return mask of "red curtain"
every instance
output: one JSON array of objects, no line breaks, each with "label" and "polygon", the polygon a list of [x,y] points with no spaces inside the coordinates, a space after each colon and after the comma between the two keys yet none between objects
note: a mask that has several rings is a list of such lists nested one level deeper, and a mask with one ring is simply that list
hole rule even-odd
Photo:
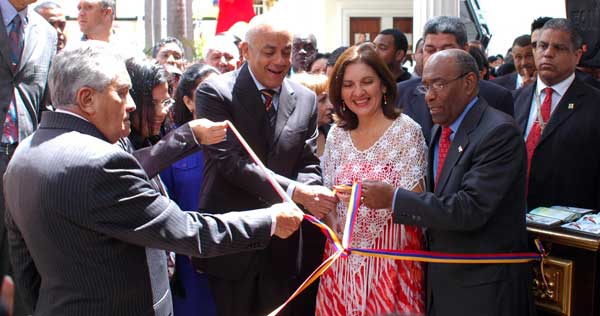
[{"label": "red curtain", "polygon": [[248,22],[255,16],[253,6],[253,0],[219,0],[219,13],[217,22],[216,33],[217,34],[227,31],[233,24],[239,21],[243,21]]}]

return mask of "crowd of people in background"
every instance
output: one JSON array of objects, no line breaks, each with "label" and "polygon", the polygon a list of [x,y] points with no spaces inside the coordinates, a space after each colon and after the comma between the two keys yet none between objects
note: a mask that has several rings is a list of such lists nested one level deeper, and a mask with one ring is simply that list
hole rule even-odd
[{"label": "crowd of people in background", "polygon": [[[243,39],[225,32],[206,41],[201,60],[185,60],[182,39],[167,37],[156,42],[149,57],[130,48],[114,28],[115,0],[79,0],[78,5],[81,38],[66,38],[64,10],[55,2],[0,0],[4,29],[0,31],[0,106],[3,111],[0,171],[4,176],[0,205],[0,276],[5,276],[2,293],[15,293],[12,299],[0,301],[0,315],[151,315],[256,316],[273,312],[336,248],[289,203],[285,205],[271,184],[273,179],[298,207],[328,224],[339,237],[343,234],[350,194],[348,185],[362,180],[363,192],[351,246],[365,249],[424,250],[452,253],[503,253],[528,251],[525,212],[539,206],[563,205],[600,210],[600,166],[595,148],[600,139],[599,112],[600,70],[578,65],[586,44],[569,19],[540,17],[516,37],[506,55],[488,56],[482,42],[468,38],[464,22],[458,17],[440,16],[429,19],[413,49],[401,29],[383,29],[372,41],[321,52],[314,33],[291,33],[286,22],[268,14],[255,17],[248,25]],[[534,315],[531,264],[467,264],[422,263],[351,255],[335,264],[279,315]],[[225,122],[235,126],[268,170],[259,168]]]}]

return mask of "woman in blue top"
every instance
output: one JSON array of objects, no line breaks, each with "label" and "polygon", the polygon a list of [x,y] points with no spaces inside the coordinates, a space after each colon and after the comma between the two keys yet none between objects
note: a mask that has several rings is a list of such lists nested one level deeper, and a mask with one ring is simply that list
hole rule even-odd
[{"label": "woman in blue top", "polygon": [[[175,280],[180,286],[173,298],[174,316],[189,316],[193,315],[212,316],[216,315],[213,297],[210,293],[206,276],[197,272],[192,266],[187,256],[177,255],[175,263]],[[199,203],[199,194],[202,182],[204,161],[201,150],[180,160],[167,169],[160,173],[162,179],[172,200],[176,202],[183,211],[197,211]],[[220,74],[215,68],[201,63],[190,66],[183,74],[175,93],[175,103],[172,109],[173,120],[177,128],[182,125],[194,119],[195,101],[195,92],[198,85],[209,76]]]}]

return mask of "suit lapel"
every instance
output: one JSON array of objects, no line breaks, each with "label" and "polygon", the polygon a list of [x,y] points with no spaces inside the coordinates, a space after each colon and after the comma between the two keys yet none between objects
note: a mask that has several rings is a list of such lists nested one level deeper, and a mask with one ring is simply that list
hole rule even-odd
[{"label": "suit lapel", "polygon": [[274,145],[278,140],[289,118],[294,111],[296,107],[297,98],[296,97],[293,90],[286,83],[287,79],[285,79],[282,85],[279,101],[277,113],[277,117],[274,136],[272,140]]},{"label": "suit lapel", "polygon": [[239,71],[238,77],[234,86],[232,94],[233,99],[239,98],[239,102],[241,103],[243,109],[247,112],[249,116],[253,118],[266,120],[266,111],[260,93],[253,80],[246,63],[244,65]]},{"label": "suit lapel", "polygon": [[31,57],[35,44],[38,42],[39,36],[37,21],[38,20],[33,18],[32,13],[29,13],[28,22],[27,26],[24,30],[24,45],[22,54],[20,60],[19,64],[18,71],[22,71],[22,70],[27,63],[26,63]]},{"label": "suit lapel", "polygon": [[429,167],[427,171],[427,176],[426,181],[427,191],[432,192],[434,191],[434,175],[433,177],[434,169],[434,157],[435,153],[434,150],[436,142],[439,142],[439,138],[440,136],[441,130],[440,126],[436,124],[431,130],[431,139],[429,143],[428,160],[428,165]]},{"label": "suit lapel", "polygon": [[468,147],[469,143],[469,135],[477,126],[480,120],[486,105],[485,101],[480,97],[478,101],[469,111],[465,116],[458,129],[455,133],[455,135],[447,154],[444,164],[441,171],[440,177],[435,188],[435,193],[440,194],[443,190],[452,172],[452,170],[459,160],[462,155]]},{"label": "suit lapel", "polygon": [[10,49],[10,44],[6,28],[4,25],[3,18],[1,10],[0,11],[0,24],[1,22],[0,29],[0,54],[2,54],[3,59],[10,70],[13,74],[14,76],[15,71],[12,66],[12,59]]},{"label": "suit lapel", "polygon": [[575,79],[565,94],[561,99],[555,110],[551,115],[550,120],[546,126],[543,131],[540,139],[538,145],[544,142],[545,139],[549,137],[556,129],[559,126],[566,120],[576,111],[582,106],[585,106],[582,104],[577,102],[580,96],[585,94],[585,91],[582,90],[578,79]]},{"label": "suit lapel", "polygon": [[523,89],[515,101],[515,118],[517,123],[521,129],[522,134],[525,135],[530,113],[533,97],[533,96],[536,85],[535,84],[531,84],[521,89]]}]

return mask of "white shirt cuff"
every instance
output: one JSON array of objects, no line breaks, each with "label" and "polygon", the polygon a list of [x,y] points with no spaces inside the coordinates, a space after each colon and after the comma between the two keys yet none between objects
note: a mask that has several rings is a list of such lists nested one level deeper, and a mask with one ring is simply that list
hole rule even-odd
[{"label": "white shirt cuff", "polygon": [[291,181],[286,190],[287,195],[292,199],[295,188],[298,183],[299,182],[293,181]]},{"label": "white shirt cuff", "polygon": [[276,216],[272,211],[271,216],[272,222],[271,226],[271,230],[270,234],[272,237],[275,233],[276,227]]}]

